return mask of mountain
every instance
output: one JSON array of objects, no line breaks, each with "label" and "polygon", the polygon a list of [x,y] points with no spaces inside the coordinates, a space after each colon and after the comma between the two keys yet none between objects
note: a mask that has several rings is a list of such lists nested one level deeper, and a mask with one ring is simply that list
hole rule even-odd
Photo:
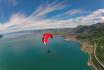
[{"label": "mountain", "polygon": [[95,37],[96,35],[101,33],[101,35],[104,30],[104,23],[96,23],[98,24],[94,24],[89,26],[82,26],[84,25],[78,26],[78,27],[74,29],[76,34],[78,35],[78,38],[82,39],[86,38],[85,39],[91,38],[90,39]]}]

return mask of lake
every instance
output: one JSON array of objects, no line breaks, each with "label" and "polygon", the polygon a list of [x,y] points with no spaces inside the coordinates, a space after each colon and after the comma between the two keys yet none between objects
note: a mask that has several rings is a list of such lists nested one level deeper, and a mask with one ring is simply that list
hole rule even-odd
[{"label": "lake", "polygon": [[[63,37],[57,37],[59,36],[52,38],[54,39],[49,39],[49,43],[46,45],[45,45],[41,42],[42,34],[40,33],[31,33],[32,32],[28,33],[16,34],[4,35],[4,36],[0,41],[0,70],[91,70],[90,67],[87,66],[88,55],[80,50],[80,44],[78,42],[66,41],[65,41]],[[47,53],[48,50],[52,51],[49,53]]]}]

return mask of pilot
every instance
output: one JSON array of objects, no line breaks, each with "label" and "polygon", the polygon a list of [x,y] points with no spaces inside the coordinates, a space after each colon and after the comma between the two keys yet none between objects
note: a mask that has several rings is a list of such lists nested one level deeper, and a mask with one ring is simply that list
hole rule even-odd
[{"label": "pilot", "polygon": [[48,50],[48,54],[49,53],[52,51]]}]

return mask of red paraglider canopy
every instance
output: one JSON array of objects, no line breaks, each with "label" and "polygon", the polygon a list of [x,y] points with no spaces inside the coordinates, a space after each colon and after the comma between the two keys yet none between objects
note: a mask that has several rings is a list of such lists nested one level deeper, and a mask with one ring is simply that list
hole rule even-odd
[{"label": "red paraglider canopy", "polygon": [[51,38],[53,38],[53,34],[49,33],[44,33],[43,36],[42,40],[43,44],[47,44],[48,43],[48,39]]}]

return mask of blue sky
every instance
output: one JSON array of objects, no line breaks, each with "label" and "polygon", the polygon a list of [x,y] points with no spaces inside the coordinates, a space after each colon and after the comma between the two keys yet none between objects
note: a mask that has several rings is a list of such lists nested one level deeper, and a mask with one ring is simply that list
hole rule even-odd
[{"label": "blue sky", "polygon": [[75,27],[79,25],[88,25],[93,24],[97,22],[102,22],[104,19],[104,0],[0,0],[0,30],[5,33],[6,32],[11,32],[24,30],[39,29],[56,28],[74,27]]},{"label": "blue sky", "polygon": [[[20,12],[18,13],[23,13],[27,15],[31,15],[37,8],[39,5],[44,4],[44,5],[48,3],[49,4],[54,3],[52,2],[57,2],[58,3],[64,1],[62,0],[0,0],[0,13],[1,11],[0,16],[0,22],[4,22],[8,20],[10,19],[8,18],[10,18],[12,14],[16,13]],[[67,7],[61,10],[57,11],[51,12],[45,15],[47,16],[44,17],[52,18],[50,17],[54,17],[54,15],[61,14],[68,10],[75,9],[82,9],[86,11],[88,11],[88,13],[85,13],[85,15],[89,13],[90,12],[91,12],[100,8],[104,8],[104,0],[76,0],[78,1],[74,0],[64,0],[65,4],[67,4]],[[73,17],[73,15],[72,15],[68,17]],[[75,14],[74,16],[76,17]],[[67,17],[69,16],[64,16]],[[79,14],[78,16],[80,16]]]}]

